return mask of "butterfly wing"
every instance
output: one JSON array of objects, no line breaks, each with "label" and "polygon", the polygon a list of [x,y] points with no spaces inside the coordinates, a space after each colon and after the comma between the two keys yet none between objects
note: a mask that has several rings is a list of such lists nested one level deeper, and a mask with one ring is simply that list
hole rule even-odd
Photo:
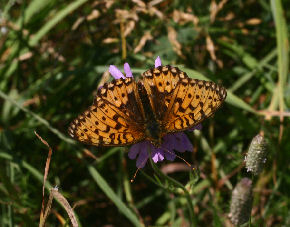
[{"label": "butterfly wing", "polygon": [[142,79],[143,83],[148,95],[154,113],[155,113],[156,117],[159,121],[163,120],[165,115],[168,110],[171,99],[172,101],[172,96],[177,85],[179,81],[183,78],[189,77],[183,72],[177,68],[167,65],[169,66],[162,66],[148,70],[142,74]]},{"label": "butterfly wing", "polygon": [[196,125],[200,123],[204,120],[212,115],[221,105],[225,99],[227,94],[225,88],[216,84],[212,82],[188,78],[184,78],[179,81],[172,95],[168,110],[163,120],[164,128],[166,132],[172,132],[181,131],[192,128]]},{"label": "butterfly wing", "polygon": [[152,108],[157,118],[161,124],[162,132],[162,136],[168,133],[173,132],[182,131],[193,127],[212,115],[220,106],[226,98],[226,90],[222,87],[212,82],[194,79],[189,78],[184,72],[175,67],[167,66],[161,66],[144,72],[142,79],[147,92],[149,95]]},{"label": "butterfly wing", "polygon": [[144,131],[144,114],[142,108],[142,106],[138,100],[138,94],[136,88],[136,83],[133,78],[127,78],[125,79],[119,79],[106,84],[99,90],[92,106],[72,122],[68,130],[69,133],[73,138],[85,143],[98,146],[123,146],[133,144],[145,138]]}]

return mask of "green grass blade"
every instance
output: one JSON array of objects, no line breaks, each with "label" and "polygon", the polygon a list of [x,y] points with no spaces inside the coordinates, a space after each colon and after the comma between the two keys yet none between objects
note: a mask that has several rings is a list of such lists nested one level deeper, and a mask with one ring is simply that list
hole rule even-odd
[{"label": "green grass blade", "polygon": [[131,222],[135,226],[142,226],[139,221],[135,214],[125,205],[111,188],[105,180],[96,169],[92,166],[88,166],[88,169],[91,175],[95,181],[101,189],[112,201],[119,209],[121,213],[123,213]]},{"label": "green grass blade", "polygon": [[[29,46],[33,47],[37,45],[41,39],[42,38],[55,26],[63,19],[87,1],[88,0],[77,0],[68,5],[63,9],[56,13],[54,17],[49,20],[46,24],[42,26],[38,32],[32,36],[31,35],[32,38],[28,41],[29,45]],[[16,70],[18,66],[18,61],[12,61],[4,76],[5,78],[9,78]],[[26,47],[22,49],[21,49],[19,54],[20,56],[28,52],[30,50]],[[10,55],[13,56],[18,50],[18,48],[13,48],[13,50]]]},{"label": "green grass blade", "polygon": [[284,107],[284,89],[286,84],[288,71],[289,69],[289,42],[287,34],[287,26],[282,5],[281,0],[271,0],[271,5],[272,13],[274,18],[276,31],[277,48],[278,52],[278,61],[279,83],[279,91],[278,89],[279,97],[279,103],[280,111],[283,112],[285,108]]},{"label": "green grass blade", "polygon": [[87,1],[88,0],[77,0],[68,5],[63,9],[61,10],[50,20],[33,36],[29,42],[29,43],[31,46],[35,46],[44,35],[45,35],[56,25],[63,19]]},{"label": "green grass blade", "polygon": [[257,71],[265,66],[275,57],[276,57],[277,53],[276,49],[274,49],[265,57],[259,62],[256,68],[249,72],[243,75],[234,83],[230,89],[233,93],[235,91],[242,86],[254,76]]},{"label": "green grass blade", "polygon": [[74,144],[75,142],[75,141],[65,136],[65,135],[55,128],[51,126],[49,122],[33,112],[26,108],[21,105],[13,99],[11,98],[0,90],[0,97],[10,102],[15,106],[22,110],[24,112],[28,114],[35,119],[40,123],[45,126],[52,132],[56,135],[61,139],[71,144]]},{"label": "green grass blade", "polygon": [[31,1],[25,10],[23,14],[24,16],[24,18],[19,18],[16,23],[19,27],[21,24],[22,19],[24,23],[24,24],[28,23],[33,16],[38,13],[44,8],[52,2],[54,1],[50,0],[42,1],[36,0],[32,0],[34,1]]}]

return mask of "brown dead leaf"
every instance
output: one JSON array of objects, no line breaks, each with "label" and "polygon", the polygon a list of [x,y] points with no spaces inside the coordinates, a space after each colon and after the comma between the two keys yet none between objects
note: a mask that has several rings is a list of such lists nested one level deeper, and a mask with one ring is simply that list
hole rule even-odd
[{"label": "brown dead leaf", "polygon": [[135,11],[131,10],[132,11],[117,9],[115,10],[116,18],[117,18],[115,22],[118,23],[120,23],[122,21],[126,21],[131,19],[135,21],[138,21],[139,18]]},{"label": "brown dead leaf", "polygon": [[70,219],[71,223],[73,227],[77,227],[79,226],[75,215],[73,210],[65,197],[59,192],[57,188],[53,188],[52,190],[51,188],[51,193],[55,199],[59,201],[62,205],[63,207],[66,211]]},{"label": "brown dead leaf", "polygon": [[215,47],[213,42],[210,36],[208,34],[206,37],[206,48],[207,50],[210,54],[211,59],[216,62],[219,67],[222,68],[223,66],[223,62],[219,59],[217,59],[215,52]]},{"label": "brown dead leaf", "polygon": [[216,61],[215,49],[214,44],[210,36],[208,34],[206,37],[206,48],[210,54],[212,60]]},{"label": "brown dead leaf", "polygon": [[36,95],[37,96],[32,97],[34,98],[28,99],[27,100],[23,102],[22,106],[25,107],[29,106],[34,104],[39,105],[40,101],[40,96]]},{"label": "brown dead leaf", "polygon": [[100,8],[100,5],[105,5],[105,11],[109,9],[115,2],[115,0],[98,0],[94,1],[91,5],[92,9],[93,8],[97,6]]},{"label": "brown dead leaf", "polygon": [[73,31],[77,29],[81,23],[85,20],[85,17],[79,17],[75,22],[72,27],[72,29]]},{"label": "brown dead leaf", "polygon": [[143,1],[139,0],[133,0],[131,1],[137,4],[137,6],[138,6],[142,8],[146,8],[146,5]]},{"label": "brown dead leaf", "polygon": [[6,48],[8,49],[5,49],[0,57],[0,61],[3,62],[5,62],[8,58],[10,56],[11,48]]},{"label": "brown dead leaf", "polygon": [[149,7],[148,11],[150,15],[155,15],[160,19],[164,19],[164,17],[165,17],[161,11],[160,11],[155,7]]},{"label": "brown dead leaf", "polygon": [[221,10],[228,0],[223,0],[218,3],[218,4],[214,1],[216,0],[212,0],[210,7],[210,20],[212,24],[215,20],[216,16],[220,10]]},{"label": "brown dead leaf", "polygon": [[187,171],[185,172],[191,171],[191,168],[187,165],[184,163],[172,163],[168,164],[165,164],[167,165],[162,166],[161,170],[164,174],[168,174],[176,172]]},{"label": "brown dead leaf", "polygon": [[192,22],[196,27],[198,25],[199,21],[198,17],[197,17],[193,14],[183,12],[178,10],[174,10],[173,14],[173,18],[174,22],[178,23],[182,25],[188,22]]},{"label": "brown dead leaf", "polygon": [[257,25],[261,23],[262,22],[261,19],[257,18],[252,18],[248,20],[245,22],[247,25]]},{"label": "brown dead leaf", "polygon": [[20,61],[23,61],[29,59],[33,56],[32,52],[28,52],[26,53],[25,53],[18,57],[19,62]]},{"label": "brown dead leaf", "polygon": [[185,58],[185,56],[183,55],[181,50],[182,48],[181,44],[178,42],[177,37],[177,33],[173,27],[169,26],[167,30],[168,30],[168,38],[170,42],[173,47],[173,49],[177,54],[179,56],[183,58]]},{"label": "brown dead leaf", "polygon": [[38,135],[36,131],[34,131],[35,134],[38,138],[44,145],[48,147],[49,151],[48,150],[48,155],[46,160],[45,169],[43,180],[42,195],[42,206],[40,215],[40,219],[43,219],[44,215],[45,217],[44,208],[44,200],[45,186],[49,170],[52,153],[52,150],[48,143]]},{"label": "brown dead leaf", "polygon": [[150,33],[149,31],[145,33],[140,40],[137,46],[135,47],[134,52],[134,53],[138,53],[144,46],[148,40],[152,40],[153,38]]},{"label": "brown dead leaf", "polygon": [[96,19],[100,16],[100,12],[97,10],[95,9],[85,18],[89,21]]},{"label": "brown dead leaf", "polygon": [[135,23],[136,25],[135,21],[131,20],[129,22],[125,24],[125,29],[124,34],[125,38],[128,34],[130,34],[133,29],[135,28]]},{"label": "brown dead leaf", "polygon": [[[89,150],[85,148],[84,150],[83,148],[83,152],[88,156],[93,159],[97,160],[97,157]],[[100,87],[100,86],[99,85],[99,87]]]},{"label": "brown dead leaf", "polygon": [[117,38],[113,38],[109,37],[109,38],[104,39],[102,42],[106,44],[115,43],[119,42],[119,39]]},{"label": "brown dead leaf", "polygon": [[241,31],[244,35],[248,35],[249,34],[249,30],[245,28],[242,28]]},{"label": "brown dead leaf", "polygon": [[235,14],[233,12],[229,12],[225,17],[219,18],[220,21],[229,21],[235,18]]}]

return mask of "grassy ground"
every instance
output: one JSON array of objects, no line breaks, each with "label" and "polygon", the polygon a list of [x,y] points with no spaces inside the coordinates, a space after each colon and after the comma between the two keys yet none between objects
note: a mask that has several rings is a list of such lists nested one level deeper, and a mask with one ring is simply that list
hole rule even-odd
[{"label": "grassy ground", "polygon": [[[76,0],[72,1],[40,0],[23,1],[9,0],[0,2],[0,167],[0,226],[38,226],[41,209],[43,177],[49,149],[35,135],[34,130],[49,144],[52,149],[45,194],[45,204],[48,199],[51,187],[57,185],[59,191],[73,207],[80,226],[146,226],[232,226],[229,219],[231,195],[234,186],[244,177],[252,178],[254,199],[251,215],[252,226],[290,226],[290,220],[290,167],[290,136],[289,117],[290,99],[289,70],[289,25],[285,22],[290,19],[289,1],[274,0],[218,1],[151,1],[147,3],[140,1],[96,1]],[[91,104],[99,83],[104,81],[103,74],[111,63],[120,67],[126,61],[132,66],[134,75],[138,75],[154,65],[154,58],[161,56],[163,63],[181,67],[190,77],[207,79],[223,84],[228,90],[227,101],[214,117],[205,121],[201,132],[186,133],[194,145],[194,152],[180,155],[199,169],[192,172],[184,171],[185,163],[177,159],[174,163],[164,162],[152,167],[148,163],[132,184],[130,180],[136,170],[135,161],[127,158],[128,147],[107,148],[86,146],[71,140],[67,133],[68,124]],[[260,132],[264,133],[268,144],[268,156],[264,170],[256,177],[244,169],[244,159],[252,138]],[[51,213],[46,221],[47,226],[71,225],[67,213],[60,204],[61,198],[52,203]],[[168,168],[172,170],[168,175],[161,174]]]}]

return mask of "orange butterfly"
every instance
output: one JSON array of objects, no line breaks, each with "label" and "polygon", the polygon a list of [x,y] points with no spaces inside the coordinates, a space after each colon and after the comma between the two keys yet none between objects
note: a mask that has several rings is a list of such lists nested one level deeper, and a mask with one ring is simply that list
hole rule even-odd
[{"label": "orange butterfly", "polygon": [[[168,66],[161,66],[161,60],[159,66],[148,70],[141,75],[141,79],[137,81],[133,78],[129,65],[125,64],[126,77],[114,66],[110,66],[110,71],[117,79],[105,84],[98,92],[93,105],[72,122],[68,131],[71,137],[87,144],[98,146],[125,146],[135,144],[141,141],[155,151],[152,153],[154,161],[162,160],[162,148],[166,139],[166,135],[172,135],[194,127],[213,114],[221,105],[225,99],[227,94],[225,88],[212,82],[194,79],[189,78],[186,73],[180,70],[176,67]],[[133,159],[138,153],[143,152],[144,148],[140,148],[132,155]],[[177,148],[173,146],[166,148],[172,150]],[[148,159],[148,152],[146,148],[146,156]],[[174,159],[174,157],[168,157],[167,159]]]}]

